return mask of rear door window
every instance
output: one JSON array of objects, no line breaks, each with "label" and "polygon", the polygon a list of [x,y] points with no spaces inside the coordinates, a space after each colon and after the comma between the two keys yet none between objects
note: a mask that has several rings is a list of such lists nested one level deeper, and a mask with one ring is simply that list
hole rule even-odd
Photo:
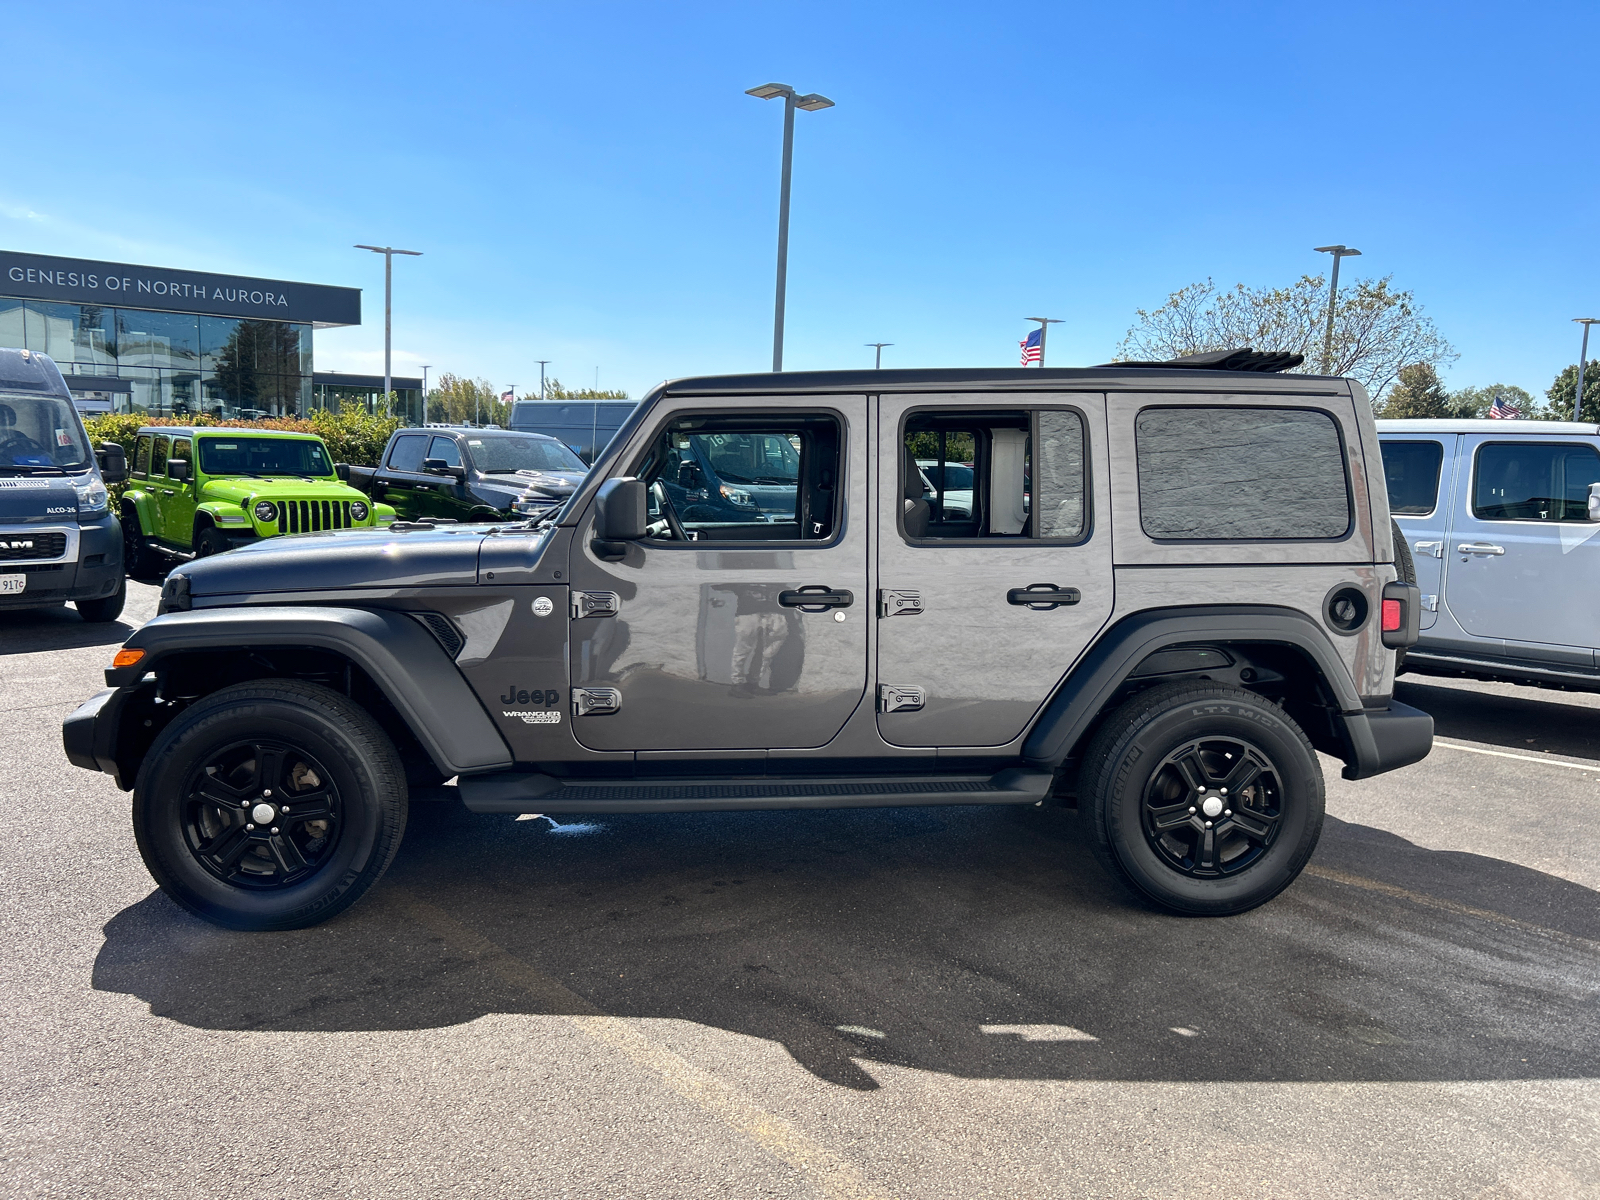
[{"label": "rear door window", "polygon": [[133,476],[142,479],[147,478],[150,470],[153,437],[149,435],[142,435],[137,438],[134,463]]},{"label": "rear door window", "polygon": [[1141,525],[1148,537],[1164,540],[1325,540],[1343,537],[1350,531],[1352,510],[1344,450],[1337,425],[1329,414],[1315,410],[1243,406],[1147,408],[1134,421]]},{"label": "rear door window", "polygon": [[1435,510],[1441,473],[1443,446],[1439,441],[1385,441],[1380,444],[1391,515],[1427,515]]},{"label": "rear door window", "polygon": [[159,476],[165,476],[167,460],[169,456],[170,438],[166,436],[156,436],[154,444],[153,454],[149,473]]},{"label": "rear door window", "polygon": [[1533,442],[1488,443],[1480,447],[1476,458],[1472,502],[1473,516],[1483,520],[1558,521],[1586,521],[1589,486],[1600,481],[1600,453],[1586,443],[1535,443]]},{"label": "rear door window", "polygon": [[429,438],[424,434],[419,435],[405,435],[397,438],[389,456],[388,466],[396,471],[421,472]]}]

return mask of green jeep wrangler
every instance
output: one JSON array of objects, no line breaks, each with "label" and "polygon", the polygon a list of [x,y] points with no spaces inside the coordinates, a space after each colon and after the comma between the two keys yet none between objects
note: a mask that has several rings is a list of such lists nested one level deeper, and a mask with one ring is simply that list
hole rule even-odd
[{"label": "green jeep wrangler", "polygon": [[395,510],[338,481],[325,443],[314,435],[265,430],[215,428],[149,427],[139,430],[129,482],[120,505],[127,575],[137,579],[161,572],[170,560],[209,556],[261,537],[388,524],[394,520]]}]

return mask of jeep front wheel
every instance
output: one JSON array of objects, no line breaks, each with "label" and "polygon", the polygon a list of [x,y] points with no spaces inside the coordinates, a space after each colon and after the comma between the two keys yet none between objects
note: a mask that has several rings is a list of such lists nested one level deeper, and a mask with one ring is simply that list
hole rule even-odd
[{"label": "jeep front wheel", "polygon": [[1304,733],[1278,705],[1247,691],[1201,680],[1159,686],[1135,695],[1107,719],[1086,753],[1080,792],[1086,799],[1096,852],[1111,871],[1158,905],[1185,915],[1225,915],[1243,912],[1266,902],[1292,883],[1306,864],[1320,836],[1324,812],[1324,788],[1320,765]]},{"label": "jeep front wheel", "polygon": [[407,799],[404,771],[393,745],[367,711],[331,689],[295,681],[266,680],[229,687],[197,701],[165,729],[141,766],[133,797],[133,822],[138,848],[157,884],[182,907],[215,924],[244,930],[284,930],[314,925],[347,908],[379,879],[398,850],[405,826]]}]

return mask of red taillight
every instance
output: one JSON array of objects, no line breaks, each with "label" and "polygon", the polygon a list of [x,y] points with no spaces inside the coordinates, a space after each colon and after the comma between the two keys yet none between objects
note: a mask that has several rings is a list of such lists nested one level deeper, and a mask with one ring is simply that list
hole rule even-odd
[{"label": "red taillight", "polygon": [[1403,621],[1403,609],[1402,602],[1397,599],[1384,599],[1382,603],[1381,620],[1381,628],[1383,632],[1397,632],[1402,629]]}]

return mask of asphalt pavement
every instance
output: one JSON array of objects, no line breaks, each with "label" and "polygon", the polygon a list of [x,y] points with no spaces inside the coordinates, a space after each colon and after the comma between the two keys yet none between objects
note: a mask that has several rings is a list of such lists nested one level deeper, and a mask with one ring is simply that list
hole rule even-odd
[{"label": "asphalt pavement", "polygon": [[16,1196],[1129,1197],[1600,1197],[1600,696],[1407,676],[1398,696],[1436,715],[1439,744],[1423,764],[1357,784],[1329,775],[1329,819],[1318,851],[1302,880],[1265,908],[1230,920],[1182,919],[1157,912],[1120,889],[1087,854],[1072,811],[956,808],[519,820],[418,801],[394,868],[356,908],[322,927],[285,934],[233,934],[188,917],[154,888],[133,846],[125,793],[64,761],[58,728],[134,625],[153,613],[157,589],[135,583],[124,623],[90,627],[70,609],[0,616],[1,864],[9,901],[0,912],[0,1193]]}]

